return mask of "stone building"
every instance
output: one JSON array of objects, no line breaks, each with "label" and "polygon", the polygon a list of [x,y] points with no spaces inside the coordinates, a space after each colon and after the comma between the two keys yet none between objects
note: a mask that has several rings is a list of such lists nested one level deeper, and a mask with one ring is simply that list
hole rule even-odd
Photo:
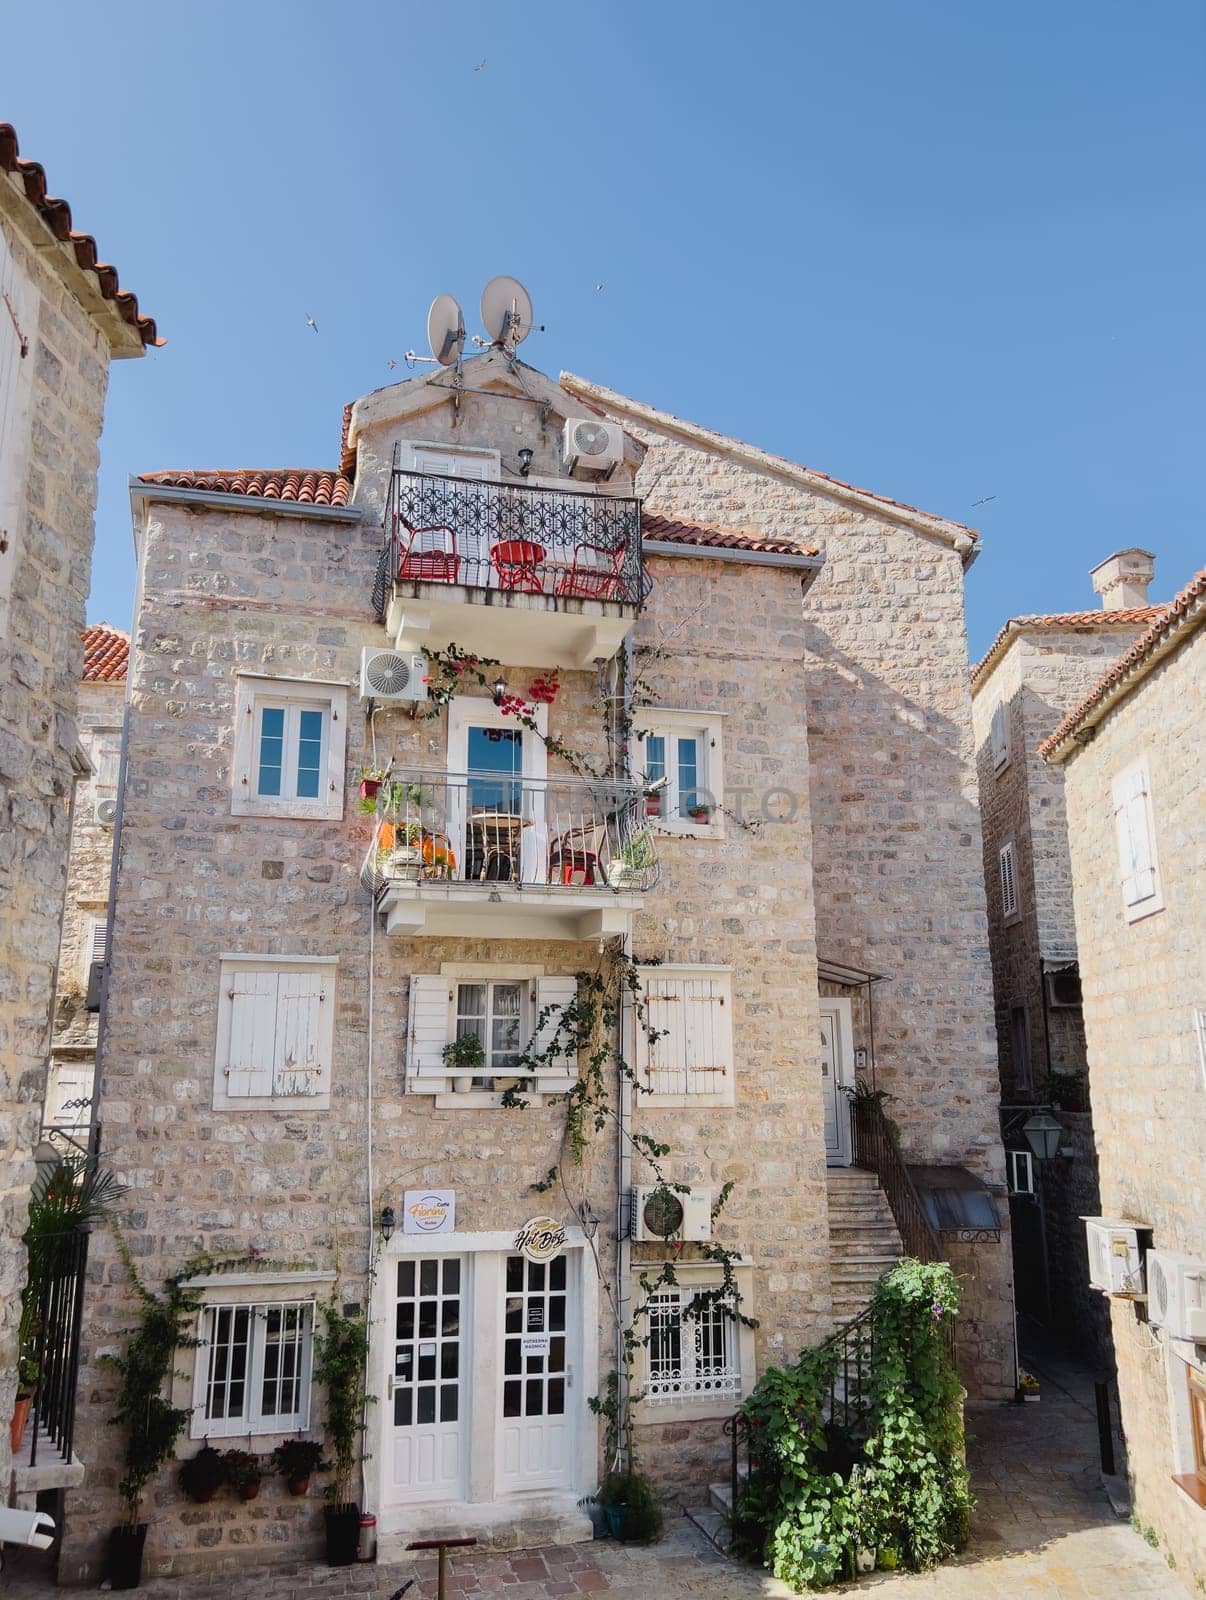
[{"label": "stone building", "polygon": [[[1089,1290],[1082,1217],[1099,1209],[1097,1173],[1090,1114],[1062,771],[1039,758],[1038,745],[1163,608],[1147,604],[1154,558],[1134,549],[1114,554],[1094,568],[1091,578],[1101,609],[1009,618],[971,675],[1002,1102],[1012,1178],[1013,1244],[1018,1307],[1072,1340],[1107,1369],[1111,1362],[1108,1322],[1101,1299]],[[1059,1158],[1040,1164],[1031,1159],[1021,1127],[1032,1107],[1056,1103],[1067,1135]]]},{"label": "stone building", "polygon": [[1108,1299],[1136,1517],[1188,1580],[1206,1576],[1206,945],[1203,935],[1202,884],[1204,762],[1201,729],[1206,687],[1206,571],[1201,571],[1054,729],[1039,753],[1063,774],[1088,1061],[1107,1247],[1094,1275],[1123,1271]]},{"label": "stone building", "polygon": [[[135,296],[119,287],[117,271],[99,258],[93,237],[73,229],[70,206],[49,194],[41,165],[20,157],[14,129],[0,122],[0,686],[0,1085],[0,1417],[9,1417],[15,1390],[15,1345],[19,1293],[24,1280],[23,1234],[44,1093],[66,868],[84,608],[90,581],[99,438],[110,360],[140,356],[156,339],[155,322],[140,314]],[[0,1483],[8,1486],[9,1435],[0,1429]]]},{"label": "stone building", "polygon": [[[947,1241],[967,1292],[961,1356],[976,1401],[1014,1390],[1007,1218],[994,1209],[1004,1193],[962,592],[975,534],[581,384],[544,376],[498,345],[465,363],[368,394],[347,409],[340,471],[150,473],[134,483],[140,591],[129,666],[126,773],[100,1068],[106,1158],[133,1188],[123,1232],[142,1282],[153,1289],[203,1250],[197,1337],[175,1395],[194,1415],[181,1455],[205,1438],[265,1450],[297,1427],[322,1435],[322,1395],[310,1392],[311,1334],[331,1299],[369,1315],[371,1405],[359,1500],[376,1515],[382,1554],[444,1528],[520,1545],[588,1536],[581,1499],[598,1484],[604,1432],[592,1412],[634,1313],[649,1330],[632,1374],[639,1459],[667,1492],[685,1500],[725,1473],[724,1423],[766,1365],[790,1359],[858,1309],[901,1242],[871,1173],[851,1180],[850,1090],[857,1074],[890,1091],[905,1154],[920,1171],[943,1167],[988,1207],[981,1238]],[[184,1573],[293,1556],[319,1539],[317,1505],[269,1485],[253,1504],[186,1505],[166,1473],[153,1489],[148,1569]],[[118,1347],[133,1308],[126,1267],[101,1245],[94,1254],[77,1443],[90,1475],[71,1505],[61,1579],[94,1580],[116,1507],[106,1352]],[[565,1097],[596,1084],[577,1140]],[[575,1019],[599,1024],[583,1052],[565,1028]],[[690,1319],[699,1291],[724,1291],[724,1299]],[[685,1186],[667,1214],[657,1178]],[[678,1283],[642,1288],[669,1260]],[[618,1029],[630,1079],[608,1044]]]}]

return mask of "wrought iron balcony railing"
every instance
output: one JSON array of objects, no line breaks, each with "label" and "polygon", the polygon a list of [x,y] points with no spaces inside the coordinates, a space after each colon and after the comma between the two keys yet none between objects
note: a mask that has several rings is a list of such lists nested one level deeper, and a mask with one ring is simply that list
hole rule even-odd
[{"label": "wrought iron balcony railing", "polygon": [[641,557],[641,502],[633,497],[539,487],[520,482],[495,483],[394,469],[386,509],[384,546],[377,570],[373,599],[376,616],[384,618],[393,586],[441,585],[466,587],[508,595],[543,596],[562,603],[591,601],[631,608],[640,607],[650,588]]},{"label": "wrought iron balcony railing", "polygon": [[653,889],[660,874],[654,840],[646,821],[644,795],[638,786],[611,780],[530,779],[491,772],[456,774],[412,770],[394,773],[380,791],[373,838],[360,875],[365,886],[377,890],[396,885],[542,886],[552,890],[634,893]]}]

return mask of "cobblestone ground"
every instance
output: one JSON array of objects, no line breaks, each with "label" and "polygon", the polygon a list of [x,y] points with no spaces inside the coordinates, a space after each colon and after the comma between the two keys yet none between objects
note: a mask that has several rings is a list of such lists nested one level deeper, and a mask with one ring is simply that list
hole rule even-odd
[{"label": "cobblestone ground", "polygon": [[[876,1600],[1169,1600],[1186,1600],[1187,1591],[1162,1558],[1115,1515],[1100,1485],[1092,1396],[1074,1371],[1053,1360],[1046,1366],[1030,1358],[1045,1380],[1041,1404],[1003,1408],[969,1417],[969,1455],[978,1502],[971,1545],[959,1561],[924,1575],[878,1574],[826,1594],[866,1593]],[[552,1600],[556,1597],[615,1595],[631,1600],[742,1600],[786,1596],[790,1591],[760,1571],[725,1561],[684,1518],[669,1520],[666,1537],[652,1549],[622,1547],[608,1540],[557,1550],[452,1557],[446,1600]],[[332,1570],[313,1564],[275,1573],[229,1572],[209,1579],[151,1580],[139,1592],[149,1600],[387,1600],[412,1577],[406,1600],[435,1600],[435,1562],[415,1565]],[[8,1600],[46,1600],[52,1580],[13,1559],[0,1589]]]}]

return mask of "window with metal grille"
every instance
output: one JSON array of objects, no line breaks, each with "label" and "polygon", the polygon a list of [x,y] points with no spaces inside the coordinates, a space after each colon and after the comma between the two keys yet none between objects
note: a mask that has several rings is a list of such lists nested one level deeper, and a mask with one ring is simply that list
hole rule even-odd
[{"label": "window with metal grille", "polygon": [[247,1304],[209,1305],[202,1309],[192,1435],[224,1437],[239,1435],[289,1432],[308,1427],[313,1315],[312,1300]]},{"label": "window with metal grille", "polygon": [[674,1287],[657,1290],[648,1301],[648,1342],[646,1348],[646,1379],[642,1399],[649,1405],[727,1397],[737,1400],[742,1395],[737,1322],[723,1302],[691,1287]]},{"label": "window with metal grille", "polygon": [[1016,846],[1012,840],[1000,848],[999,857],[999,866],[1002,906],[1003,915],[1007,917],[1016,914],[1019,908],[1017,881]]}]

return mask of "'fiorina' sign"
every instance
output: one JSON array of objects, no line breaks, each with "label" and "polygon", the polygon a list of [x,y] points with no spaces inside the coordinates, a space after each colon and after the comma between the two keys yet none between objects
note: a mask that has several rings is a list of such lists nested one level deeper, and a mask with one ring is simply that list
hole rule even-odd
[{"label": "'fiorina' sign", "polygon": [[566,1238],[564,1227],[548,1216],[529,1219],[517,1232],[514,1241],[514,1248],[532,1262],[546,1262],[557,1256],[565,1246]]},{"label": "'fiorina' sign", "polygon": [[403,1207],[403,1234],[429,1234],[455,1232],[455,1190],[413,1190],[404,1192]]}]

